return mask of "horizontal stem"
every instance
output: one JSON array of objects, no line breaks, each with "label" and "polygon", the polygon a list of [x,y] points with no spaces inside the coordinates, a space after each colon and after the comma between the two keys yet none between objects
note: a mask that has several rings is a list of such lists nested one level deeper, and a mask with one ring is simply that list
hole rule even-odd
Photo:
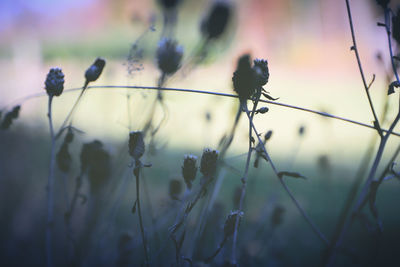
[{"label": "horizontal stem", "polygon": [[[192,89],[174,88],[157,87],[145,86],[118,86],[107,85],[103,86],[88,86],[87,89],[114,89],[151,90],[172,91],[188,93],[193,93],[213,95],[217,96],[235,98],[239,97],[236,95],[224,93],[209,91],[205,91]],[[367,124],[343,117],[333,115],[329,113],[323,112],[301,107],[283,103],[274,101],[264,100],[259,99],[259,102],[265,103],[292,109],[299,110],[305,112],[311,113],[330,118],[343,121],[356,125],[368,128],[375,130],[376,128],[372,125]],[[41,97],[46,95],[45,91],[44,93],[38,93],[26,96],[15,101],[12,103],[18,103],[22,104],[24,102],[31,99]],[[72,88],[63,91],[66,93],[80,90],[83,88]],[[400,133],[392,132],[392,135],[400,137]],[[389,130],[382,129],[382,132],[386,133]],[[6,106],[12,106],[11,104]]]}]

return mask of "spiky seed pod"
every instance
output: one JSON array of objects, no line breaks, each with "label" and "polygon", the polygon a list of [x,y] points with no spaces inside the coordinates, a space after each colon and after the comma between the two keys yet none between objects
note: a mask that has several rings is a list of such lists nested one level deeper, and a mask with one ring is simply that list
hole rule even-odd
[{"label": "spiky seed pod", "polygon": [[392,16],[392,35],[394,39],[395,39],[398,44],[400,44],[400,8],[398,8],[396,14]]},{"label": "spiky seed pod", "polygon": [[157,61],[158,67],[165,75],[170,75],[176,72],[180,67],[181,62],[183,55],[183,47],[177,44],[177,42],[168,38],[164,38],[159,41],[157,52]]},{"label": "spiky seed pod", "polygon": [[110,156],[108,152],[103,148],[103,145],[100,141],[96,140],[89,143],[84,144],[82,148],[80,157],[81,159],[81,169],[83,173],[87,171],[90,184],[92,190],[96,191],[100,188],[107,182],[111,172]]},{"label": "spiky seed pod", "polygon": [[283,222],[283,214],[285,210],[284,208],[278,205],[278,206],[275,207],[272,213],[271,220],[271,224],[275,227],[279,225]]},{"label": "spiky seed pod", "polygon": [[259,59],[255,59],[253,69],[255,72],[257,82],[257,86],[261,87],[267,83],[269,79],[269,75],[268,62],[267,60]]},{"label": "spiky seed pod", "polygon": [[387,8],[388,4],[389,4],[390,0],[376,0],[377,4],[381,6],[383,9]]},{"label": "spiky seed pod", "polygon": [[232,79],[233,83],[234,91],[238,94],[240,101],[244,101],[251,97],[256,91],[257,85],[257,81],[256,76],[254,70],[251,66],[250,55],[246,54],[239,58],[237,68],[233,75]]},{"label": "spiky seed pod", "polygon": [[159,4],[164,8],[167,9],[171,9],[176,7],[180,4],[181,0],[158,0]]},{"label": "spiky seed pod", "polygon": [[196,176],[197,170],[198,169],[196,165],[197,159],[197,157],[193,155],[185,155],[184,160],[182,167],[182,174],[185,182],[188,188],[191,189],[192,186],[192,182],[195,180]]},{"label": "spiky seed pod", "polygon": [[64,87],[64,75],[61,69],[59,68],[51,68],[48,74],[47,75],[45,82],[45,89],[48,95],[51,96],[58,96],[62,94]]},{"label": "spiky seed pod", "polygon": [[224,233],[225,237],[227,237],[233,235],[234,233],[237,216],[239,216],[239,223],[238,227],[239,227],[241,219],[242,216],[243,218],[243,212],[241,212],[238,210],[234,211],[231,211],[226,220],[224,226]]},{"label": "spiky seed pod", "polygon": [[129,153],[135,160],[139,160],[143,155],[145,151],[145,145],[143,135],[144,134],[140,131],[131,131],[129,135],[129,141],[128,145],[129,149]]},{"label": "spiky seed pod", "polygon": [[230,19],[231,15],[231,6],[228,2],[224,1],[216,1],[212,6],[208,14],[204,18],[201,24],[201,31],[206,39],[216,39],[220,37],[225,31]]},{"label": "spiky seed pod", "polygon": [[175,200],[179,199],[179,195],[181,194],[182,190],[182,184],[180,180],[178,180],[174,179],[170,181],[169,186],[169,194],[171,198]]},{"label": "spiky seed pod", "polygon": [[205,148],[203,152],[200,165],[200,171],[204,176],[208,177],[212,177],[216,174],[218,156],[219,152],[217,150],[213,150],[208,148]]},{"label": "spiky seed pod", "polygon": [[18,118],[21,107],[20,105],[16,105],[18,106],[14,106],[12,110],[6,113],[6,114],[4,117],[4,119],[1,124],[1,129],[5,130],[9,128],[14,120]]},{"label": "spiky seed pod", "polygon": [[102,58],[98,57],[95,61],[86,71],[85,73],[86,83],[92,82],[97,80],[101,74],[103,70],[106,63],[106,61]]}]

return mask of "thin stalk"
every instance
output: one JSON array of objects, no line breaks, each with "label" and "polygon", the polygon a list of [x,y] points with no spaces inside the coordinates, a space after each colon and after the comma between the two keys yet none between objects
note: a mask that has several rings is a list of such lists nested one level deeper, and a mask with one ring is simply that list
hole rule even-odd
[{"label": "thin stalk", "polygon": [[362,80],[364,87],[368,100],[376,125],[376,129],[378,132],[381,137],[382,133],[379,121],[373,105],[373,104],[369,91],[369,87],[367,84],[363,70],[356,42],[353,24],[352,16],[350,8],[349,1],[345,0],[346,4],[350,27],[353,45],[351,48],[355,53],[356,58],[358,65],[359,70]]},{"label": "thin stalk", "polygon": [[51,143],[51,150],[49,172],[48,176],[47,191],[47,211],[46,234],[46,256],[47,266],[49,267],[53,266],[52,247],[52,237],[54,222],[53,214],[54,206],[54,177],[55,155],[55,138],[53,125],[52,118],[52,104],[53,96],[49,95],[48,102],[48,115],[47,113],[49,124]]},{"label": "thin stalk", "polygon": [[[102,86],[88,86],[87,89],[120,89],[143,90],[152,90],[173,91],[185,93],[192,93],[212,95],[223,97],[234,98],[238,98],[238,96],[236,95],[224,93],[209,91],[205,91],[192,89],[172,88],[161,87],[139,86],[129,86],[107,85]],[[311,109],[283,103],[274,101],[264,100],[260,99],[259,102],[265,103],[269,104],[302,111],[342,121],[356,125],[376,130],[375,126],[332,114],[325,112],[318,111]],[[26,101],[46,95],[45,93],[35,93],[19,99],[6,106],[7,107],[13,104],[18,103],[22,104]],[[83,89],[81,88],[72,88],[63,91],[63,94]],[[400,133],[394,132],[391,134],[400,138]],[[387,132],[389,130],[381,129],[383,133]]]},{"label": "thin stalk", "polygon": [[[255,126],[252,120],[249,120],[252,127],[258,140],[262,145],[263,143],[263,151],[276,177],[277,177],[284,189],[287,193],[301,214],[312,229],[314,232],[325,245],[329,245],[329,242],[325,236],[318,228],[315,224],[307,214],[301,205],[296,199],[293,194],[287,186],[284,180],[279,176],[278,171],[265,147],[264,143],[261,139]],[[250,114],[247,110],[246,113],[249,119],[251,118]]]},{"label": "thin stalk", "polygon": [[144,231],[142,215],[141,211],[140,198],[139,181],[140,171],[139,171],[135,173],[136,181],[136,204],[139,220],[140,229],[141,233],[142,241],[144,250],[145,258],[146,262],[145,263],[146,266],[149,266],[149,258],[147,250],[147,244]]},{"label": "thin stalk", "polygon": [[[252,122],[258,102],[260,95],[260,93],[258,93],[257,98],[254,102],[252,111],[249,117],[248,116],[249,122],[248,151],[247,156],[244,174],[241,180],[242,184],[242,188],[241,193],[239,205],[239,212],[242,212],[244,199],[245,198],[246,188],[248,176],[248,172],[250,164],[251,157],[252,151]],[[240,219],[240,215],[236,216],[235,226],[233,236],[232,254],[231,263],[236,266],[236,258],[237,260],[236,251],[237,241],[239,221]],[[248,103],[245,102],[241,103],[241,108],[245,109],[246,113],[248,113],[247,104]]]}]

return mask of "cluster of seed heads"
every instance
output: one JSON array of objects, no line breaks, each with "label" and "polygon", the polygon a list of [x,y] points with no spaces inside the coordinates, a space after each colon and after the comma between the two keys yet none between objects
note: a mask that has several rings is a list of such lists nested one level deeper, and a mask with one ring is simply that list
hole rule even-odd
[{"label": "cluster of seed heads", "polygon": [[86,70],[85,75],[86,81],[86,85],[90,82],[96,81],[98,79],[102,72],[105,66],[106,61],[102,58],[97,58],[93,64]]},{"label": "cluster of seed heads", "polygon": [[226,1],[217,1],[213,3],[213,4],[208,14],[204,18],[201,24],[201,31],[204,36],[207,40],[216,39],[220,37],[225,31],[230,19],[231,15],[231,8],[230,4]]},{"label": "cluster of seed heads", "polygon": [[182,174],[185,182],[189,190],[190,189],[191,189],[193,181],[195,180],[198,168],[196,165],[197,159],[197,157],[193,155],[185,155],[182,167]]},{"label": "cluster of seed heads", "polygon": [[157,52],[157,61],[158,67],[161,71],[163,73],[167,75],[172,75],[180,68],[183,55],[183,47],[177,44],[177,42],[169,38],[164,38],[159,41]]},{"label": "cluster of seed heads", "polygon": [[64,87],[64,75],[61,69],[59,68],[51,68],[48,74],[47,75],[45,82],[45,88],[48,95],[52,97],[53,96],[58,96],[62,94]]},{"label": "cluster of seed heads", "polygon": [[7,112],[5,116],[3,122],[2,120],[0,129],[4,130],[8,129],[11,125],[13,121],[14,120],[18,118],[21,107],[22,106],[18,105],[14,107],[13,108],[11,111]]},{"label": "cluster of seed heads", "polygon": [[201,159],[200,168],[200,172],[206,177],[212,177],[216,174],[218,156],[219,152],[217,150],[213,150],[208,148],[205,148],[203,152]]},{"label": "cluster of seed heads", "polygon": [[244,101],[252,97],[257,91],[259,89],[268,82],[269,77],[268,62],[265,60],[260,60],[258,59],[254,60],[253,66],[251,66],[251,62],[250,55],[246,54],[239,58],[237,68],[233,75],[232,79],[233,83],[234,90],[238,95],[240,100]]}]

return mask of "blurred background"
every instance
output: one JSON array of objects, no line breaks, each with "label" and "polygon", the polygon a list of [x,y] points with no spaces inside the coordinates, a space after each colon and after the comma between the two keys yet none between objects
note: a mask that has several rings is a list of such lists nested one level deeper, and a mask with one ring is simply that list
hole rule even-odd
[{"label": "blurred background", "polygon": [[[44,95],[23,102],[19,118],[13,122],[10,131],[0,131],[0,187],[5,203],[13,203],[13,207],[3,204],[0,208],[1,217],[9,216],[2,228],[5,238],[1,245],[7,258],[17,257],[26,248],[37,263],[44,258],[28,248],[33,242],[32,232],[42,234],[35,227],[43,223],[35,214],[44,215],[45,187],[50,149],[47,116],[47,99],[44,88],[45,77],[51,67],[61,67],[65,75],[65,89],[82,87],[84,80],[84,73],[98,56],[108,60],[102,75],[93,85],[131,85],[156,86],[161,74],[157,67],[155,54],[163,26],[163,10],[156,1],[134,0],[69,0],[62,1],[40,0],[1,0],[0,5],[0,110],[9,110],[24,97],[39,93]],[[166,81],[165,87],[183,88],[232,93],[232,75],[235,70],[238,58],[245,53],[268,60],[270,77],[265,89],[280,102],[330,113],[372,125],[373,118],[364,90],[354,54],[350,49],[352,43],[345,2],[334,0],[261,0],[229,1],[233,6],[231,19],[226,32],[207,47],[207,57],[201,63],[189,64],[203,42],[199,24],[212,6],[213,0],[183,0],[176,15],[177,22],[173,36],[184,48],[183,68]],[[255,122],[261,134],[273,129],[273,135],[267,146],[279,169],[299,171],[311,179],[303,183],[289,181],[299,199],[328,236],[333,230],[343,200],[372,136],[376,134],[373,130],[312,114],[267,104],[269,112],[256,118]],[[168,195],[166,189],[169,179],[179,177],[183,154],[193,153],[200,157],[204,147],[216,148],[222,136],[231,128],[238,105],[237,100],[215,96],[169,92],[164,93],[169,119],[160,130],[152,147],[158,153],[148,156],[156,171],[147,173],[159,193],[154,202],[160,203]],[[146,90],[94,89],[87,92],[74,117],[74,126],[84,132],[74,145],[73,152],[78,157],[81,144],[96,139],[102,140],[116,163],[121,164],[119,171],[129,164],[127,157],[121,162],[116,162],[119,155],[123,154],[130,130],[142,130],[156,92]],[[384,20],[381,8],[372,0],[352,0],[351,5],[356,36],[365,75],[368,82],[376,75],[371,94],[378,114],[382,114],[385,102],[388,101],[388,121],[382,126],[387,127],[397,111],[398,99],[394,96],[387,100],[388,83],[393,82],[385,29],[376,25]],[[278,246],[289,256],[300,246],[310,250],[303,255],[297,255],[283,264],[289,266],[296,262],[306,263],[321,246],[315,239],[307,240],[312,234],[276,182],[264,181],[264,172],[270,173],[269,166],[254,171],[256,193],[248,203],[256,203],[249,212],[255,222],[266,198],[270,203],[283,202],[289,218],[284,226],[288,233],[298,236],[293,240],[278,239]],[[400,202],[398,181],[389,181],[387,187],[383,188],[379,206],[390,230],[387,236],[391,241],[381,250],[379,259],[393,259],[393,240],[400,235],[395,226],[400,220],[393,207]],[[228,154],[233,165],[243,170],[248,135],[246,119],[242,118],[235,138]],[[55,99],[53,115],[57,130],[80,92],[75,91],[66,93]],[[225,179],[225,190],[222,196],[228,198],[240,181],[240,173]],[[134,189],[133,181],[126,190],[128,195],[119,209],[120,214],[131,208]],[[392,155],[398,143],[398,137],[392,137],[388,142],[383,163]],[[75,172],[70,174],[70,188],[73,188]],[[391,7],[396,8],[400,1],[391,1]],[[305,128],[304,135],[299,135],[300,126]],[[158,110],[155,117],[160,120],[162,113]],[[129,227],[130,220],[121,224]],[[227,204],[224,213],[232,208]],[[118,180],[118,187],[126,182]],[[77,157],[73,162],[79,168]],[[367,246],[363,252],[373,250]],[[319,257],[310,261],[316,263]],[[399,51],[395,43],[394,50]]]}]

